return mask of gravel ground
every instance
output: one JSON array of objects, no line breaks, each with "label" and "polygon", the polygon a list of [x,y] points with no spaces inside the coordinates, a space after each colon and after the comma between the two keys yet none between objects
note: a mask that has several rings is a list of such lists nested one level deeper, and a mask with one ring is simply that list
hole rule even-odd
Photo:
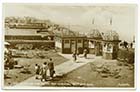
[{"label": "gravel ground", "polygon": [[[88,87],[134,87],[134,70],[130,69],[130,67],[128,66],[121,66],[117,65],[117,62],[119,61],[108,61],[101,59],[103,60],[98,60],[91,63],[89,63],[84,66],[80,67],[80,68],[75,70],[68,74],[59,81],[60,83],[60,81],[64,83],[68,83],[71,84],[71,88],[72,86],[76,87],[74,86],[81,87],[79,86]],[[110,76],[106,77],[102,77],[100,73],[99,75],[95,70],[93,70],[92,64],[98,65],[99,66],[104,63],[109,67],[110,67],[110,70],[117,69],[117,68],[121,68],[121,70],[119,74],[119,77]]]}]

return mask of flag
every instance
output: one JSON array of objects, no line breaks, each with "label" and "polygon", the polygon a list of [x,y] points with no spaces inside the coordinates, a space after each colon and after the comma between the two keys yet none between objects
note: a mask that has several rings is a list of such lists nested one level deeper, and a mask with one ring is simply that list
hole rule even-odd
[{"label": "flag", "polygon": [[92,24],[94,24],[94,18],[92,21]]},{"label": "flag", "polygon": [[112,25],[112,18],[110,18],[110,25]]}]

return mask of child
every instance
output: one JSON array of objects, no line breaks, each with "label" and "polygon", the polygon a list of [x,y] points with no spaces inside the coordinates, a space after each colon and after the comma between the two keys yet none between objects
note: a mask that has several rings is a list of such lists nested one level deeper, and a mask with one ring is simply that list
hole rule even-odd
[{"label": "child", "polygon": [[35,64],[35,66],[36,78],[37,80],[39,78],[40,68],[41,67],[37,64]]},{"label": "child", "polygon": [[42,77],[41,80],[42,81],[46,81],[47,79],[47,71],[48,69],[47,62],[44,62],[41,68],[41,72],[40,72]]}]

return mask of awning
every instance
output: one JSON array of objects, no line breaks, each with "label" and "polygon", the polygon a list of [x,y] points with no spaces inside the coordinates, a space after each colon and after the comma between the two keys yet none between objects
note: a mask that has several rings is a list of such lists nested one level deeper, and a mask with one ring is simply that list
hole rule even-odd
[{"label": "awning", "polygon": [[4,42],[4,45],[10,45],[10,43],[6,42]]}]

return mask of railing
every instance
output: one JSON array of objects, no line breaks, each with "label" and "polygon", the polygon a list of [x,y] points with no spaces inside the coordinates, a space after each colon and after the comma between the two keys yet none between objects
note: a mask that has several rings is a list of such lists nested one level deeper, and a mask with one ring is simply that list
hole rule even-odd
[{"label": "railing", "polygon": [[5,40],[8,42],[56,42],[53,40]]}]

